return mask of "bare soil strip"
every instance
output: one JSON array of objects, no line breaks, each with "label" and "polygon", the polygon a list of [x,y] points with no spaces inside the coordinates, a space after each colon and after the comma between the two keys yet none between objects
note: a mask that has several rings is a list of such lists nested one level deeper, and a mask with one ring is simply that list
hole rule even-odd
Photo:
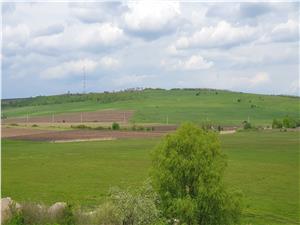
[{"label": "bare soil strip", "polygon": [[[79,130],[57,131],[51,131],[36,133],[32,133],[28,128],[28,131],[14,135],[5,135],[1,136],[11,139],[21,140],[40,141],[49,141],[51,142],[64,141],[62,142],[78,140],[108,139],[114,139],[135,138],[145,138],[158,137],[162,136],[167,133],[163,132],[137,131],[111,131],[83,130]],[[7,129],[13,129],[12,127]]]},{"label": "bare soil strip", "polygon": [[46,116],[39,116],[31,117],[30,115],[25,117],[19,118],[10,118],[2,120],[2,123],[6,124],[19,123],[72,123],[76,122],[80,123],[89,122],[121,122],[126,123],[130,120],[133,115],[134,111],[130,110],[101,110],[103,111],[87,112],[72,113],[64,114],[54,114]]},{"label": "bare soil strip", "polygon": [[30,129],[24,128],[6,128],[2,127],[1,132],[1,137],[4,138],[16,137],[21,136],[28,135],[32,135],[44,133],[49,133],[49,130]]}]

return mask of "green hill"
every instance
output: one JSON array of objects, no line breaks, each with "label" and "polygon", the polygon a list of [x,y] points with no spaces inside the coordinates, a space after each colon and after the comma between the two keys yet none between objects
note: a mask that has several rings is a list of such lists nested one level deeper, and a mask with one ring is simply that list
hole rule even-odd
[{"label": "green hill", "polygon": [[270,125],[273,118],[281,118],[287,115],[299,120],[299,108],[300,98],[291,96],[277,96],[241,93],[221,90],[205,89],[174,89],[170,90],[156,89],[147,89],[143,90],[130,90],[112,93],[67,94],[52,96],[40,96],[32,98],[20,99],[12,99],[2,100],[2,117],[21,117],[27,114],[31,116],[48,115],[54,113],[78,112],[83,111],[93,111],[105,109],[129,109],[136,110],[132,122],[143,123],[165,123],[168,117],[169,123],[179,124],[185,121],[189,121],[199,123],[208,121],[214,124],[229,125],[239,125],[245,120],[249,119],[256,125]]}]

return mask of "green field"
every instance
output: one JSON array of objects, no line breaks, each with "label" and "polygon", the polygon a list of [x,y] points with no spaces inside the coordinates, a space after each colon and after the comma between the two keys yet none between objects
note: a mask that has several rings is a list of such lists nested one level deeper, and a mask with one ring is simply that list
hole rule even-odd
[{"label": "green field", "polygon": [[[159,141],[159,139],[136,139],[132,140],[123,140],[96,142],[66,143],[49,143],[2,140],[2,197],[9,196],[18,201],[30,201],[50,203],[58,201],[66,201],[90,207],[100,203],[104,198],[109,188],[117,185],[123,187],[128,186],[135,187],[146,179],[151,163],[149,153]],[[226,182],[230,188],[237,188],[242,190],[245,196],[243,218],[244,224],[274,225],[279,224],[299,224],[299,132],[292,132],[266,131],[264,132],[241,132],[231,135],[224,135],[220,136],[222,147],[228,157],[228,168],[226,172]]]},{"label": "green field", "polygon": [[207,90],[203,89],[195,90],[151,90],[111,93],[107,94],[103,93],[80,95],[67,95],[38,97],[29,99],[19,100],[16,102],[2,101],[2,115],[9,117],[20,117],[28,115],[31,116],[48,115],[54,113],[60,113],[86,111],[93,111],[105,109],[125,109],[136,110],[132,122],[143,123],[166,123],[167,116],[169,123],[178,124],[187,121],[200,123],[208,120],[214,124],[229,125],[241,125],[242,121],[249,119],[256,125],[271,125],[273,118],[281,118],[287,115],[299,120],[299,97],[276,96],[252,94],[215,90]]}]

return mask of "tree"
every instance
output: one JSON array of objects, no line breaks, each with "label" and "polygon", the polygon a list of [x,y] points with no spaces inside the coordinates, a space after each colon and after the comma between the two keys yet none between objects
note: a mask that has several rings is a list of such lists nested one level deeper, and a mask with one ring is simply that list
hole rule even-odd
[{"label": "tree", "polygon": [[283,122],[281,123],[283,123],[283,127],[286,128],[295,128],[297,127],[297,123],[295,119],[294,119],[289,116],[287,116],[283,118]]},{"label": "tree", "polygon": [[151,174],[153,185],[160,198],[160,206],[165,216],[169,219],[179,219],[181,224],[218,225],[234,224],[238,222],[241,213],[240,198],[236,195],[226,190],[222,180],[224,170],[226,166],[225,156],[220,149],[220,144],[216,133],[202,130],[191,124],[185,124],[178,129],[175,133],[167,135],[153,153],[153,166]]},{"label": "tree", "polygon": [[244,121],[243,124],[243,128],[246,130],[253,128],[252,127],[251,123],[247,121]]},{"label": "tree", "polygon": [[119,130],[120,129],[120,125],[118,123],[114,122],[112,125],[112,130]]},{"label": "tree", "polygon": [[283,126],[282,122],[280,120],[274,119],[273,118],[272,127],[273,129],[280,128],[284,127]]}]

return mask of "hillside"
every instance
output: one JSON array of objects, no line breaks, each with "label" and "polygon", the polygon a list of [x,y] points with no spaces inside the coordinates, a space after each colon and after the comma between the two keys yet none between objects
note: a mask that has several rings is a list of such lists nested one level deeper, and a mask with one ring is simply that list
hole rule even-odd
[{"label": "hillside", "polygon": [[2,116],[7,118],[14,117],[35,116],[55,114],[70,112],[93,111],[105,109],[119,109],[136,110],[132,122],[143,123],[164,123],[168,120],[169,123],[178,124],[187,121],[199,123],[208,121],[215,124],[228,125],[240,125],[242,121],[249,119],[253,123],[257,125],[270,125],[273,118],[281,118],[287,115],[299,119],[299,97],[277,96],[240,93],[221,90],[203,89],[174,89],[170,90],[156,89],[147,89],[143,90],[134,90],[111,93],[68,94],[52,96],[39,96],[33,98],[2,100]]}]

